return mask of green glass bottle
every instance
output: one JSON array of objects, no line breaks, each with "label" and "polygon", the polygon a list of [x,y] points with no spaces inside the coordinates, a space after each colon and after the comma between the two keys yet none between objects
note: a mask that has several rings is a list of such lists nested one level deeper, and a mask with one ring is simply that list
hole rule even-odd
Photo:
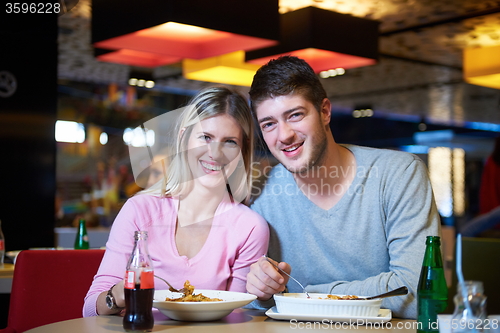
[{"label": "green glass bottle", "polygon": [[426,240],[426,248],[417,290],[418,302],[418,325],[417,332],[438,332],[437,315],[443,312],[447,306],[448,290],[444,273],[440,244],[440,237],[436,236],[428,236]]},{"label": "green glass bottle", "polygon": [[74,249],[89,249],[89,242],[86,227],[85,221],[84,219],[80,219],[75,241],[74,245]]}]

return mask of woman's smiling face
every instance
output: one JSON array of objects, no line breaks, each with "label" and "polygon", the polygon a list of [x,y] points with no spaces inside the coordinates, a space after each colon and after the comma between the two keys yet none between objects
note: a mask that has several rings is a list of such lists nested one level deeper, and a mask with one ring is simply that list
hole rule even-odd
[{"label": "woman's smiling face", "polygon": [[234,171],[237,166],[240,159],[242,159],[241,150],[243,138],[243,133],[241,128],[234,118],[226,114],[222,114],[199,121],[194,125],[189,138],[187,147],[188,163],[192,173],[193,177],[197,184],[210,188],[215,188],[226,184],[225,178],[228,178]]}]

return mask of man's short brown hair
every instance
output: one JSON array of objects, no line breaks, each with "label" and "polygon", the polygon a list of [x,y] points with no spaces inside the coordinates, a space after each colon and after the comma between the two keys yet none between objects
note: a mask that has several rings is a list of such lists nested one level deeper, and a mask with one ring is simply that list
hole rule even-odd
[{"label": "man's short brown hair", "polygon": [[272,98],[293,94],[299,94],[314,105],[317,110],[320,111],[323,100],[328,97],[319,79],[307,62],[295,56],[282,56],[278,58],[271,60],[257,71],[254,77],[249,94],[252,109],[255,114],[257,106],[265,100]]}]

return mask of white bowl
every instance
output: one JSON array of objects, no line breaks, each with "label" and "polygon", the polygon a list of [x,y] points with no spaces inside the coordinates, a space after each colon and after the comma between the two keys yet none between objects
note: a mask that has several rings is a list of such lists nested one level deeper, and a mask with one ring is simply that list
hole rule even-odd
[{"label": "white bowl", "polygon": [[224,301],[206,302],[179,302],[165,301],[166,298],[177,298],[183,295],[180,293],[175,293],[168,290],[155,290],[153,306],[165,315],[171,319],[183,321],[212,321],[220,319],[231,313],[235,309],[246,305],[256,299],[255,295],[245,293],[214,290],[207,290],[195,289],[194,293],[197,294],[201,293],[206,296],[212,298],[219,298]]},{"label": "white bowl", "polygon": [[381,306],[382,299],[366,300],[341,300],[325,299],[328,294],[308,293],[312,298],[308,298],[304,293],[284,293],[274,295],[277,309],[279,313],[303,315],[345,316],[354,317],[377,317]]}]

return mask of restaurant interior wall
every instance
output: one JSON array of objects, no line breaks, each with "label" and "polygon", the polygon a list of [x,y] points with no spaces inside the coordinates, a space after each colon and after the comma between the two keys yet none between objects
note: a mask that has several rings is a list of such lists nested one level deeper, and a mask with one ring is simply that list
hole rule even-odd
[{"label": "restaurant interior wall", "polygon": [[[101,228],[109,228],[125,200],[140,189],[135,183],[131,170],[128,147],[124,141],[124,132],[126,128],[135,128],[150,119],[186,104],[190,96],[162,92],[144,88],[132,88],[133,97],[126,96],[132,92],[127,85],[110,85],[60,80],[58,88],[58,119],[83,123],[87,137],[83,143],[57,142],[57,196],[58,208],[55,225],[59,231],[61,227],[76,227],[80,218],[85,218],[88,227]],[[100,137],[101,133],[107,133],[107,142],[101,142]],[[91,247],[95,247],[91,238]]]},{"label": "restaurant interior wall", "polygon": [[[2,34],[2,49],[6,52],[0,52],[0,69],[11,73],[17,81],[17,88],[11,96],[0,98],[1,121],[0,140],[2,160],[1,166],[4,189],[1,193],[1,203],[0,216],[8,250],[52,245],[53,241],[52,231],[54,212],[55,166],[55,145],[54,130],[57,108],[57,16],[27,15],[24,19],[19,17],[1,21],[0,27]],[[13,49],[17,52],[7,52]],[[36,56],[32,53],[36,50]]]},{"label": "restaurant interior wall", "polygon": [[[15,81],[15,89],[9,91],[3,84],[0,99],[0,144],[2,187],[0,194],[0,217],[5,238],[6,250],[19,250],[34,247],[53,247],[54,236],[55,152],[54,126],[56,121],[57,83],[57,15],[48,15],[26,14],[15,16],[3,15],[0,21],[0,34],[2,38],[2,50],[0,54],[0,72],[8,72]],[[5,327],[8,304],[8,294],[0,294],[0,327]]]},{"label": "restaurant interior wall", "polygon": [[[461,147],[465,148],[465,166],[464,195],[466,204],[465,211],[460,215],[443,218],[443,224],[452,225],[460,225],[465,223],[477,214],[479,210],[478,194],[481,175],[484,162],[492,150],[494,141],[499,132],[478,130],[455,126],[427,123],[423,132],[420,121],[406,121],[374,116],[370,117],[355,118],[350,114],[340,111],[333,110],[330,126],[336,142],[353,144],[365,146],[408,151],[417,155],[428,165],[428,149],[434,147],[449,147],[454,148]],[[426,134],[432,138],[433,133],[450,132],[450,137],[446,140],[429,140],[424,144],[418,139]]]},{"label": "restaurant interior wall", "polygon": [[[0,98],[2,149],[2,155],[18,159],[13,165],[2,163],[4,182],[7,190],[2,193],[9,201],[2,201],[1,215],[5,202],[9,204],[8,209],[33,216],[23,221],[23,231],[28,224],[38,244],[53,243],[53,229],[39,233],[37,228],[45,227],[47,215],[53,225],[55,181],[53,128],[45,131],[55,119],[53,108],[52,79],[55,74],[55,59],[59,59],[58,68],[60,82],[59,89],[64,89],[66,79],[97,85],[115,83],[126,84],[130,67],[114,64],[105,64],[96,60],[90,42],[90,0],[80,0],[71,13],[59,17],[59,55],[56,48],[52,32],[41,37],[34,33],[29,36],[23,35],[21,29],[16,31],[15,39],[3,34],[0,62],[1,71],[6,60],[22,65],[22,78],[29,86],[17,87],[21,91],[28,87],[30,92],[20,104],[25,110],[4,112],[5,100]],[[366,103],[369,97],[377,112],[383,110],[386,116],[403,115],[415,118],[426,116],[446,122],[468,121],[500,124],[500,113],[498,109],[499,90],[462,84],[460,66],[435,66],[429,61],[415,61],[383,53],[379,64],[351,71],[342,77],[331,78],[322,81],[332,102],[344,112],[358,103]],[[159,83],[155,90],[158,100],[168,91],[193,93],[208,85],[203,82],[186,80],[176,75],[160,76]],[[397,144],[387,142],[388,137],[374,137],[369,119],[357,119],[368,124],[362,126],[358,124],[348,129],[365,139],[357,138],[351,142],[394,148]],[[404,31],[404,27],[396,32],[390,31],[383,36],[383,47],[390,39],[403,40],[408,35],[414,36],[414,31]],[[484,157],[477,157],[470,165],[471,182],[476,182]],[[3,220],[8,249],[19,249],[11,230],[4,225],[8,222]],[[20,18],[25,18],[36,25],[37,20],[50,16],[24,14],[16,17],[18,25],[28,27]],[[349,142],[348,131],[333,131],[340,142]],[[80,101],[74,105],[78,115],[86,113],[87,104]],[[397,126],[384,127],[379,133],[385,134],[405,126],[398,122]],[[18,208],[20,202],[35,205],[39,203],[40,207],[30,206],[30,210]],[[175,68],[163,67],[154,72],[175,72]],[[0,25],[2,33],[10,23],[1,18]],[[438,57],[453,58],[442,52],[429,52]],[[13,170],[23,172],[22,177],[9,177]],[[28,235],[17,239],[23,242],[32,238]],[[400,141],[409,142],[409,135],[405,134]],[[43,25],[37,24],[37,31],[44,32]],[[416,126],[419,121],[409,121],[408,126]],[[26,135],[25,142],[18,140],[20,134]],[[40,179],[45,180],[44,186],[37,188]],[[412,56],[416,53],[414,48],[407,48]],[[6,135],[18,129],[15,135]],[[138,108],[135,113],[139,113],[144,109]],[[13,143],[21,149],[13,148]],[[36,49],[36,58],[32,53]],[[48,201],[50,191],[52,199]],[[100,98],[98,93],[93,98]],[[10,199],[16,197],[23,200]]]}]

